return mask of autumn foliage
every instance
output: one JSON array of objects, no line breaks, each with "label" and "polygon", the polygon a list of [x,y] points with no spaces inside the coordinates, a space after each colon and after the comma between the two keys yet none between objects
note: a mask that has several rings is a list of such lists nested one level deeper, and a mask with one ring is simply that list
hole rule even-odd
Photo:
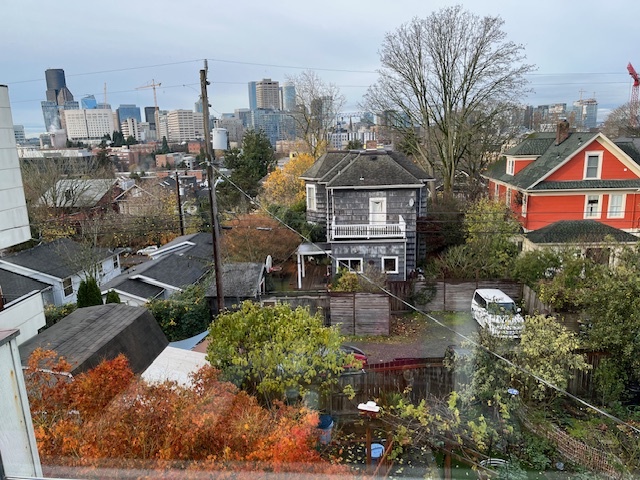
[{"label": "autumn foliage", "polygon": [[151,384],[135,379],[124,356],[102,363],[94,369],[73,377],[69,376],[70,365],[50,351],[36,350],[31,357],[25,375],[38,447],[45,471],[50,475],[60,472],[55,468],[79,467],[83,478],[96,478],[96,468],[115,467],[119,469],[146,468],[154,471],[179,468],[181,474],[177,477],[171,472],[171,478],[196,478],[198,471],[236,472],[240,470],[258,472],[300,471],[322,473],[345,472],[344,467],[332,465],[322,460],[316,449],[318,414],[304,408],[277,404],[271,409],[262,408],[256,400],[229,383],[220,381],[218,371],[208,366],[193,374],[191,386],[185,387],[172,382]]},{"label": "autumn foliage", "polygon": [[269,216],[258,214],[244,214],[224,224],[231,229],[225,231],[223,237],[223,250],[229,259],[240,262],[264,262],[267,255],[271,255],[275,263],[281,263],[288,259],[296,250],[301,241],[299,236],[284,225]]},{"label": "autumn foliage", "polygon": [[268,175],[263,185],[263,198],[267,204],[274,204],[291,206],[304,201],[306,196],[304,180],[299,177],[314,164],[314,160],[311,155],[302,153],[293,158],[284,165],[282,169],[276,169]]}]

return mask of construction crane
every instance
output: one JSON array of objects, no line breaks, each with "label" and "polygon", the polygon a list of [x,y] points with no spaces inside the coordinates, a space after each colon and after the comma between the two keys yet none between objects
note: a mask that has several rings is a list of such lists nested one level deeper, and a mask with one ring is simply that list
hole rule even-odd
[{"label": "construction crane", "polygon": [[638,127],[638,113],[639,99],[640,81],[640,77],[634,68],[631,63],[628,63],[627,69],[634,82],[632,88],[631,92],[630,109],[630,126],[634,128]]},{"label": "construction crane", "polygon": [[138,90],[151,88],[153,89],[154,103],[154,116],[156,132],[156,138],[159,131],[159,112],[157,100],[156,87],[160,87],[162,83],[155,83],[155,79],[152,79],[151,83],[137,88],[135,89]]}]

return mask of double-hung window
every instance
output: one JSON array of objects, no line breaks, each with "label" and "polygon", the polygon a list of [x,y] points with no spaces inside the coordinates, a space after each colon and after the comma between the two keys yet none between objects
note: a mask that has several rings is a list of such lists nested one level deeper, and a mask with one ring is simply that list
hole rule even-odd
[{"label": "double-hung window", "polygon": [[584,179],[597,179],[601,178],[602,156],[602,152],[586,152],[585,160],[584,175]]},{"label": "double-hung window", "polygon": [[338,258],[338,268],[346,268],[350,271],[360,273],[362,273],[363,269],[363,262],[362,258]]},{"label": "double-hung window", "polygon": [[316,185],[310,184],[312,185],[306,185],[306,204],[307,210],[314,211],[317,209],[316,200]]},{"label": "double-hung window", "polygon": [[610,218],[624,218],[624,194],[611,194],[609,196],[609,200],[607,216]]},{"label": "double-hung window", "polygon": [[600,218],[601,213],[600,210],[600,206],[601,202],[600,195],[587,195],[586,197],[584,218]]}]

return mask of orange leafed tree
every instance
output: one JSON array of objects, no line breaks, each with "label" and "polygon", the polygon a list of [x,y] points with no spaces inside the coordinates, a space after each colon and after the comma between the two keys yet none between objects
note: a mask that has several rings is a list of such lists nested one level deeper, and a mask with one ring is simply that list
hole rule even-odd
[{"label": "orange leafed tree", "polygon": [[[80,467],[83,478],[96,478],[95,468],[102,467],[166,469],[179,467],[182,471],[199,470],[234,471],[238,469],[256,471],[298,471],[321,473],[346,472],[345,467],[330,464],[322,460],[316,449],[318,414],[304,408],[279,404],[268,410],[259,405],[255,398],[239,390],[231,383],[220,381],[218,371],[208,365],[192,376],[192,386],[185,387],[172,382],[154,385],[135,379],[124,356],[102,363],[94,369],[74,377],[66,376],[71,366],[50,351],[35,350],[25,375],[41,459],[49,476],[56,474],[55,465]],[[179,478],[191,478],[182,473]]]},{"label": "orange leafed tree", "polygon": [[263,198],[266,204],[275,204],[287,206],[291,206],[305,201],[305,182],[299,177],[314,164],[314,158],[309,154],[303,153],[293,158],[285,164],[283,168],[272,171],[267,177],[263,186]]},{"label": "orange leafed tree", "polygon": [[267,255],[271,255],[275,263],[280,263],[286,260],[296,249],[302,240],[298,235],[271,217],[260,214],[247,214],[236,217],[225,225],[232,228],[224,232],[223,241],[223,248],[225,253],[231,260],[249,262],[264,262]]}]

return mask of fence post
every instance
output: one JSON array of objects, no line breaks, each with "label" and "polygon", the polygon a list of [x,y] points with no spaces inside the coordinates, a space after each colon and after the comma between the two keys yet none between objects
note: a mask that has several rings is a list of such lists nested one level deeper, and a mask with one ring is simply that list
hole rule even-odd
[{"label": "fence post", "polygon": [[447,304],[446,285],[446,276],[447,275],[443,274],[443,280],[442,278],[443,288],[443,311],[447,311]]}]

